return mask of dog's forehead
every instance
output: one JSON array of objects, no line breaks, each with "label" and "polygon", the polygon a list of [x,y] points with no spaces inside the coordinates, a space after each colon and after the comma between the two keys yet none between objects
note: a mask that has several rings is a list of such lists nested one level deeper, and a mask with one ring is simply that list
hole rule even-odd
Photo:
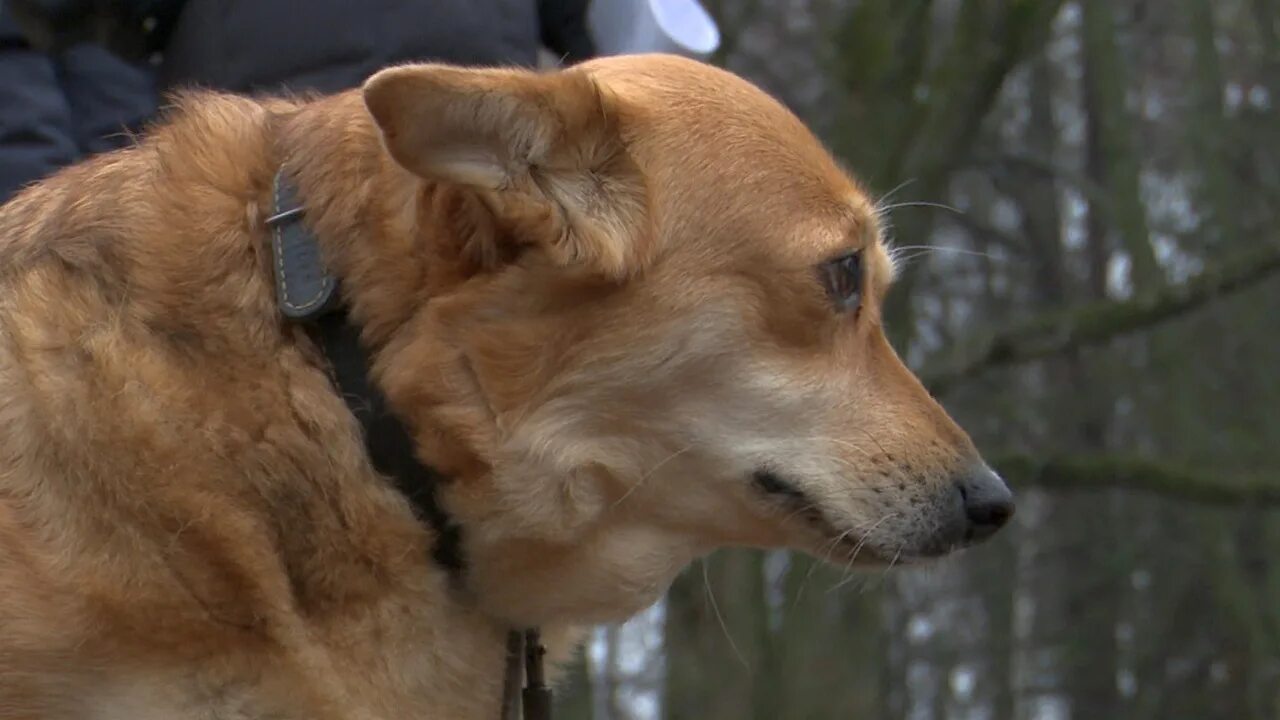
[{"label": "dog's forehead", "polygon": [[779,191],[785,197],[793,188],[798,196],[792,204],[794,211],[786,221],[794,230],[788,234],[795,245],[802,250],[831,251],[847,251],[864,249],[878,242],[880,234],[878,218],[874,205],[866,193],[845,177],[839,183],[830,183],[825,187],[817,183],[810,187],[797,187],[814,180],[810,178],[796,178],[789,189],[786,183],[780,183]]},{"label": "dog's forehead", "polygon": [[804,264],[844,252],[866,249],[883,258],[872,263],[873,274],[880,265],[889,273],[888,255],[882,251],[876,209],[868,194],[836,163],[824,146],[792,112],[758,87],[724,70],[682,58],[658,55],[606,57],[580,66],[617,99],[630,131],[628,139],[673,213],[692,225],[713,220],[741,225],[721,234],[709,227],[691,228],[687,236],[734,236],[742,245],[765,244],[772,256],[786,264]]}]

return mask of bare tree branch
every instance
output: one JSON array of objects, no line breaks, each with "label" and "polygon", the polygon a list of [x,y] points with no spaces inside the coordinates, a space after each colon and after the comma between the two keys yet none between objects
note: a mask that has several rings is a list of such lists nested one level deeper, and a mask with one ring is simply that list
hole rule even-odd
[{"label": "bare tree branch", "polygon": [[1048,458],[1040,458],[1020,454],[994,458],[993,464],[1016,490],[1020,486],[1069,491],[1110,489],[1119,488],[1208,504],[1233,505],[1247,503],[1266,505],[1280,505],[1280,480],[1255,477],[1223,476],[1201,470],[1189,469],[1162,462],[1134,456],[1112,455]]},{"label": "bare tree branch", "polygon": [[1029,153],[1004,149],[998,152],[977,154],[972,163],[973,167],[990,171],[1005,170],[1021,170],[1042,175],[1048,178],[1062,182],[1078,192],[1090,204],[1102,208],[1109,213],[1113,212],[1110,199],[1105,190],[1091,179],[1081,173],[1073,171],[1050,159],[1039,157]]},{"label": "bare tree branch", "polygon": [[1037,316],[1006,329],[987,333],[938,359],[926,363],[919,375],[933,393],[943,393],[958,382],[988,368],[1031,361],[1076,348],[1101,344],[1119,336],[1146,328],[1197,309],[1212,300],[1243,290],[1280,272],[1280,244],[1268,243],[1255,250],[1241,254],[1178,285],[1165,286],[1127,300],[1092,302]]}]

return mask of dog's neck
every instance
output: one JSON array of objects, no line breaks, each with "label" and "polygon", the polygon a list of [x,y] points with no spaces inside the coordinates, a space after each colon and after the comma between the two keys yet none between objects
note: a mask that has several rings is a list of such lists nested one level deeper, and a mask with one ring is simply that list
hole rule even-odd
[{"label": "dog's neck", "polygon": [[412,393],[418,368],[412,367],[414,326],[421,324],[430,302],[471,272],[464,251],[467,239],[462,228],[489,228],[493,222],[491,213],[470,190],[426,182],[395,164],[383,149],[379,134],[356,91],[313,102],[279,120],[278,142],[279,167],[290,175],[306,208],[306,220],[322,250],[325,264],[342,285],[342,300],[354,323],[359,326],[370,357],[372,377],[386,395],[391,407],[420,442],[422,454],[432,466],[464,483],[488,472],[484,448],[476,447],[475,434],[444,426]]},{"label": "dog's neck", "polygon": [[[308,106],[285,121],[280,143],[282,159],[273,185],[268,227],[273,236],[272,253],[278,288],[289,287],[289,273],[323,279],[311,307],[298,307],[281,296],[281,310],[288,318],[303,322],[330,364],[335,384],[364,428],[372,463],[394,480],[434,535],[433,561],[450,574],[454,588],[466,594],[465,561],[458,546],[459,528],[439,503],[436,486],[445,479],[438,470],[421,464],[414,445],[421,445],[423,436],[439,441],[443,434],[419,421],[405,402],[397,409],[386,401],[384,382],[374,376],[375,365],[383,377],[404,351],[396,336],[405,334],[435,287],[454,278],[431,270],[458,264],[466,239],[457,237],[462,227],[481,232],[492,226],[486,207],[460,189],[428,184],[388,161],[375,130],[360,107],[352,113],[352,93],[321,101],[328,113]],[[516,703],[524,666],[531,686],[524,691],[526,698],[533,694],[535,717],[550,717],[541,657],[546,653],[536,629],[512,628],[508,638],[508,667],[504,674],[504,706]],[[325,190],[345,184],[324,181],[335,175],[360,179],[350,192],[339,195]],[[349,151],[354,143],[359,152],[332,155],[325,150],[342,145]],[[340,137],[325,137],[330,128],[337,128]],[[294,145],[293,138],[306,138],[307,145]]]}]

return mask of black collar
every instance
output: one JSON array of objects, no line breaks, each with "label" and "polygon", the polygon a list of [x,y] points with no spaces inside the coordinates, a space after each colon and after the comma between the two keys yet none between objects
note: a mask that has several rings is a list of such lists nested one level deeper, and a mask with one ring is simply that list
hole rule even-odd
[{"label": "black collar", "polygon": [[303,208],[282,170],[274,179],[272,212],[265,222],[271,233],[271,246],[278,305],[282,314],[291,321],[303,324],[329,362],[333,383],[362,428],[366,447],[375,469],[392,479],[401,493],[409,499],[419,520],[429,525],[436,534],[431,556],[455,578],[466,568],[461,549],[461,529],[439,503],[436,490],[447,478],[418,460],[411,437],[402,422],[389,409],[384,395],[369,376],[368,358],[360,339],[360,329],[351,319],[340,299],[339,283],[326,268],[317,239],[303,222]]},{"label": "black collar", "polygon": [[[390,478],[411,503],[419,520],[428,524],[435,533],[432,558],[456,580],[466,571],[461,547],[462,529],[439,503],[436,489],[448,479],[418,460],[412,439],[403,423],[391,412],[379,387],[370,379],[368,358],[360,339],[360,331],[341,302],[338,280],[326,268],[317,239],[303,221],[304,207],[282,169],[273,180],[272,208],[266,224],[271,234],[271,253],[278,307],[287,320],[302,323],[328,360],[334,386],[362,427],[366,449],[376,470]],[[517,702],[522,703],[524,720],[551,720],[551,698],[543,674],[543,648],[537,628],[508,632],[506,673],[504,679],[503,718],[518,717]]]}]

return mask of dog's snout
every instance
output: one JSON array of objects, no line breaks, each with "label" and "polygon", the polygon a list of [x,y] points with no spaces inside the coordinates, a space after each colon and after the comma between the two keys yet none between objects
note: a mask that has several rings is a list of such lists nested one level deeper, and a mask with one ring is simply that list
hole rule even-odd
[{"label": "dog's snout", "polygon": [[1013,494],[1001,477],[983,463],[979,463],[957,480],[956,484],[968,523],[966,540],[972,542],[983,540],[991,536],[1008,522],[1015,510]]}]

